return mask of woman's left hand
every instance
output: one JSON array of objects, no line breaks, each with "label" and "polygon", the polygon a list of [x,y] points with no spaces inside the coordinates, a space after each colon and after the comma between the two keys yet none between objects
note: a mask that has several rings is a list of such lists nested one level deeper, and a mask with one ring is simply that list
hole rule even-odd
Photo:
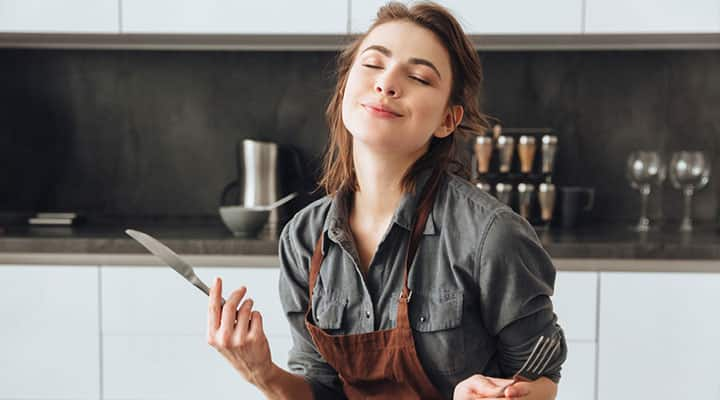
[{"label": "woman's left hand", "polygon": [[530,393],[528,385],[518,382],[506,388],[504,392],[504,396],[497,397],[498,392],[506,385],[512,383],[512,379],[495,378],[482,375],[476,374],[459,383],[454,390],[453,400],[497,399],[519,399],[526,398]]}]

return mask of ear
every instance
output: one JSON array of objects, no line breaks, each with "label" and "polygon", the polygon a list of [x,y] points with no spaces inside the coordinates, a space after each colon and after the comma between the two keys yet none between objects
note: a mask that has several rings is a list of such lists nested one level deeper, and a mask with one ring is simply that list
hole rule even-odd
[{"label": "ear", "polygon": [[445,114],[442,124],[438,128],[433,134],[435,137],[442,138],[446,137],[456,130],[462,119],[464,112],[464,108],[460,105],[454,105],[449,107]]}]

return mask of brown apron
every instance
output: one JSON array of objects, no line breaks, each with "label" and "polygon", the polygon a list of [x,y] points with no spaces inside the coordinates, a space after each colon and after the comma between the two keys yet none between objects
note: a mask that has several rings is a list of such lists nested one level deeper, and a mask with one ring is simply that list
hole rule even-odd
[{"label": "brown apron", "polygon": [[[311,322],[311,301],[309,301],[305,321],[308,330],[319,353],[337,372],[343,384],[343,389],[348,399],[389,399],[398,400],[421,399],[443,399],[424,371],[417,354],[409,322],[408,307],[412,292],[408,289],[408,273],[427,219],[433,204],[441,174],[440,170],[435,170],[425,186],[421,196],[405,257],[404,283],[401,295],[398,300],[396,327],[391,329],[360,334],[348,335],[329,335]],[[311,298],[323,259],[322,248],[322,233],[315,246],[309,273],[309,290]]]}]

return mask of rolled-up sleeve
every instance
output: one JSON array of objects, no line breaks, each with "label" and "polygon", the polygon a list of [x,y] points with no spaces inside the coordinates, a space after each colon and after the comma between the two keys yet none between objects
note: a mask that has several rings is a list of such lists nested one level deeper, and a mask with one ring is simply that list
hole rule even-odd
[{"label": "rolled-up sleeve", "polygon": [[288,360],[288,368],[290,372],[303,376],[310,385],[316,400],[345,399],[342,387],[336,371],[326,363],[318,352],[305,325],[304,320],[308,302],[308,271],[311,255],[301,256],[299,252],[299,243],[298,231],[294,228],[295,220],[291,220],[284,228],[279,239],[279,255],[281,263],[279,285],[279,292],[283,309],[290,327],[293,343]]},{"label": "rolled-up sleeve", "polygon": [[511,376],[520,369],[530,354],[540,336],[553,337],[560,340],[560,346],[549,361],[542,375],[559,383],[561,367],[567,356],[567,346],[563,331],[557,322],[551,299],[556,273],[550,257],[543,248],[534,230],[525,219],[508,209],[503,208],[496,211],[490,221],[476,253],[478,258],[477,280],[480,288],[481,310],[484,323],[490,334],[497,337],[498,360],[501,371],[505,377]]}]

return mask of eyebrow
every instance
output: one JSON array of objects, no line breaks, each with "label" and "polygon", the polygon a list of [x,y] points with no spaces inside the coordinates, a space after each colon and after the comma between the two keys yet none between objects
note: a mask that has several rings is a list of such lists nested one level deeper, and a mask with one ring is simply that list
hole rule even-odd
[{"label": "eyebrow", "polygon": [[[430,61],[425,59],[419,58],[409,58],[408,62],[411,64],[424,65],[430,68],[437,74],[438,78],[442,80],[441,74],[435,65]],[[361,52],[362,54],[369,50],[375,50],[379,52],[388,57],[392,56],[391,50],[386,47],[379,45],[370,45]]]}]

